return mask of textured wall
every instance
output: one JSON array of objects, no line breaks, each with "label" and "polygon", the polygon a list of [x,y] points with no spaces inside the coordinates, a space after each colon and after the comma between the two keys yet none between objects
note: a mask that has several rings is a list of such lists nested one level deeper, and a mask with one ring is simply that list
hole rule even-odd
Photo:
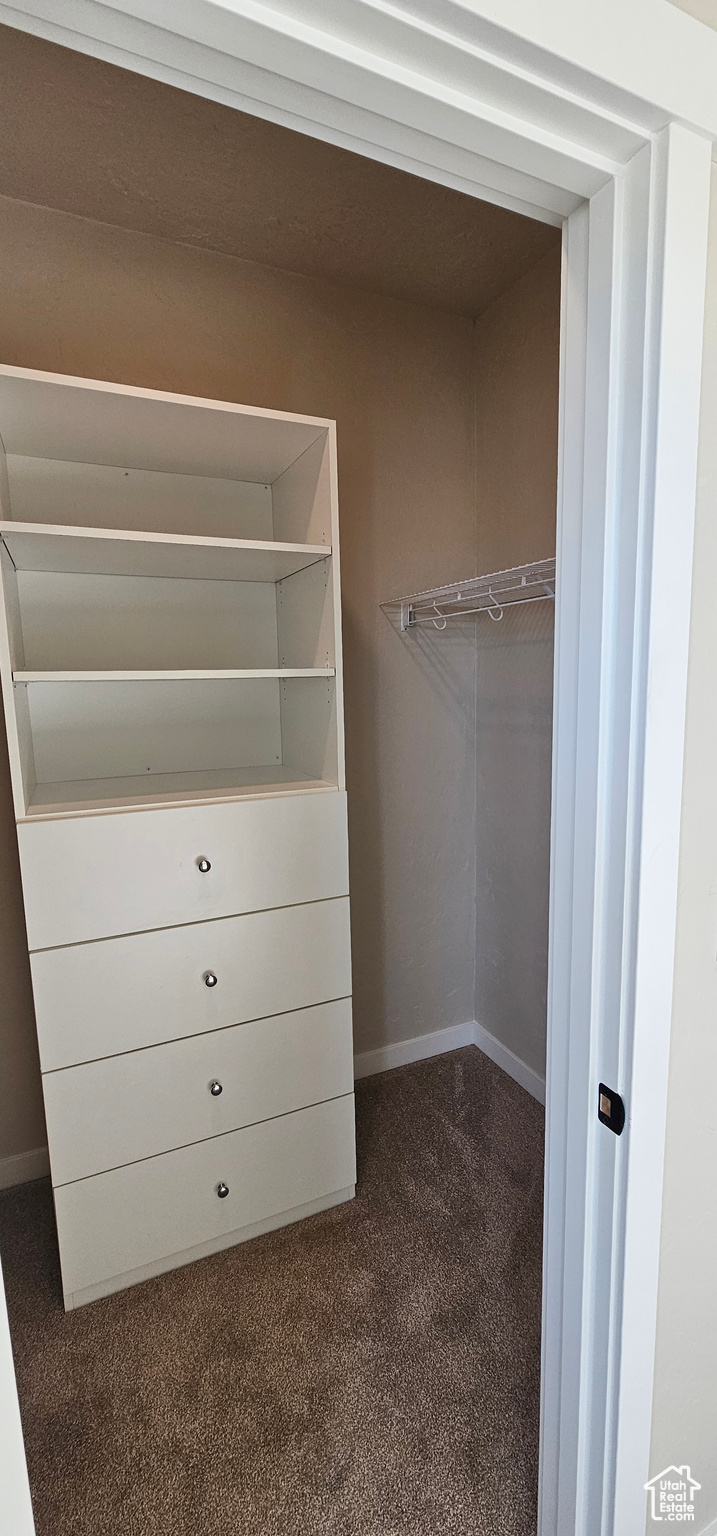
[{"label": "textured wall", "polygon": [[[473,1016],[474,858],[474,648],[471,637],[452,636],[448,645],[405,646],[378,607],[387,596],[474,572],[475,528],[473,490],[472,321],[317,280],[296,276],[8,200],[0,200],[0,359],[5,362],[336,417],[339,445],[357,1049],[366,1049]],[[0,934],[3,999],[0,1156],[42,1144],[43,1137],[7,773],[0,772],[3,925]]]},{"label": "textured wall", "polygon": [[717,691],[714,686],[717,637],[714,596],[717,568],[717,173],[713,168],[707,299],[698,474],[698,487],[678,900],[678,919],[663,1202],[653,1423],[650,1476],[670,1464],[689,1465],[702,1487],[696,1497],[695,1530],[704,1531],[717,1516],[717,1456],[714,1443],[717,1420],[717,1329],[715,1325],[715,1276],[717,1272],[717,1200],[714,1193],[717,1158],[717,822],[715,811],[715,761],[717,757]]},{"label": "textured wall", "polygon": [[[548,602],[520,607],[497,623],[481,618],[476,625],[476,1019],[540,1075],[545,1071],[553,668],[553,604]],[[560,252],[557,248],[491,306],[477,324],[475,337],[477,550],[478,568],[488,572],[555,554],[560,294]]]},{"label": "textured wall", "polygon": [[0,194],[296,272],[351,283],[369,290],[471,316],[478,314],[561,238],[559,230],[328,143],[10,28],[0,26]]}]

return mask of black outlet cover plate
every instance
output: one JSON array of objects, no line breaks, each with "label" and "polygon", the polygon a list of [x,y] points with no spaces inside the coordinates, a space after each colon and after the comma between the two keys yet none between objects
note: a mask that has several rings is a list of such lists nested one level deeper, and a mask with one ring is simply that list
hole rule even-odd
[{"label": "black outlet cover plate", "polygon": [[614,1090],[600,1082],[598,1093],[598,1119],[617,1135],[621,1135],[625,1122],[625,1107],[621,1096]]}]

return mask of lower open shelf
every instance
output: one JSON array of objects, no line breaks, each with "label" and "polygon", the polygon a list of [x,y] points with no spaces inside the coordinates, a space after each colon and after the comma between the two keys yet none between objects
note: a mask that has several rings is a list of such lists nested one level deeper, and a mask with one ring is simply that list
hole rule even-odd
[{"label": "lower open shelf", "polygon": [[202,802],[206,800],[231,800],[270,795],[337,791],[337,784],[310,777],[286,764],[272,764],[246,768],[140,775],[37,784],[27,809],[26,819],[48,816],[96,813],[116,809]]}]

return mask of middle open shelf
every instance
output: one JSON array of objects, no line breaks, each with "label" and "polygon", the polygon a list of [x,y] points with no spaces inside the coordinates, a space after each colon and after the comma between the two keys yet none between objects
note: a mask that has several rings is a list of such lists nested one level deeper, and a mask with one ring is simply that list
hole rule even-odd
[{"label": "middle open shelf", "polygon": [[217,581],[276,583],[331,555],[331,545],[195,536],[146,531],[81,527],[0,520],[0,535],[16,570],[62,574],[140,577],[189,578]]},{"label": "middle open shelf", "polygon": [[[0,660],[9,687],[16,813],[21,818],[259,795],[329,792],[343,787],[342,691],[334,444],[331,423],[227,407],[227,413],[164,404],[148,419],[145,401],[134,415],[122,393],[88,391],[72,396],[58,383],[23,379],[12,384],[14,410],[21,395],[28,432],[7,451],[7,476],[0,478],[0,586],[7,620]],[[54,430],[70,400],[72,430],[60,440]]]},{"label": "middle open shelf", "polygon": [[64,814],[112,805],[153,804],[245,794],[311,791],[339,786],[340,743],[337,729],[336,594],[331,546],[309,544],[6,522],[0,525],[0,546],[9,619],[15,706],[23,764],[25,814]]},{"label": "middle open shelf", "polygon": [[335,611],[330,546],[272,545],[267,541],[201,539],[183,536],[10,524],[0,524],[1,549],[10,601],[14,597],[14,678],[16,682],[195,680],[334,676],[335,662]]}]

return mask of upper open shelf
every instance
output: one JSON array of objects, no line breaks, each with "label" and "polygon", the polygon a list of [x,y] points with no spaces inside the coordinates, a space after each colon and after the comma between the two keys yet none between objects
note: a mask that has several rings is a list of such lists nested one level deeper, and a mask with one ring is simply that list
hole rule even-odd
[{"label": "upper open shelf", "polygon": [[179,395],[0,364],[0,417],[5,454],[45,459],[195,477],[218,477],[257,483],[273,483],[325,434],[331,423],[324,419],[222,401]]},{"label": "upper open shelf", "polygon": [[331,546],[226,538],[206,538],[184,535],[1,521],[0,535],[16,570],[51,573],[162,577],[276,583],[331,555]]},{"label": "upper open shelf", "polygon": [[91,815],[101,810],[280,794],[329,792],[343,785],[343,753],[335,425],[328,420],[0,366],[0,669],[8,727],[16,816]]}]

